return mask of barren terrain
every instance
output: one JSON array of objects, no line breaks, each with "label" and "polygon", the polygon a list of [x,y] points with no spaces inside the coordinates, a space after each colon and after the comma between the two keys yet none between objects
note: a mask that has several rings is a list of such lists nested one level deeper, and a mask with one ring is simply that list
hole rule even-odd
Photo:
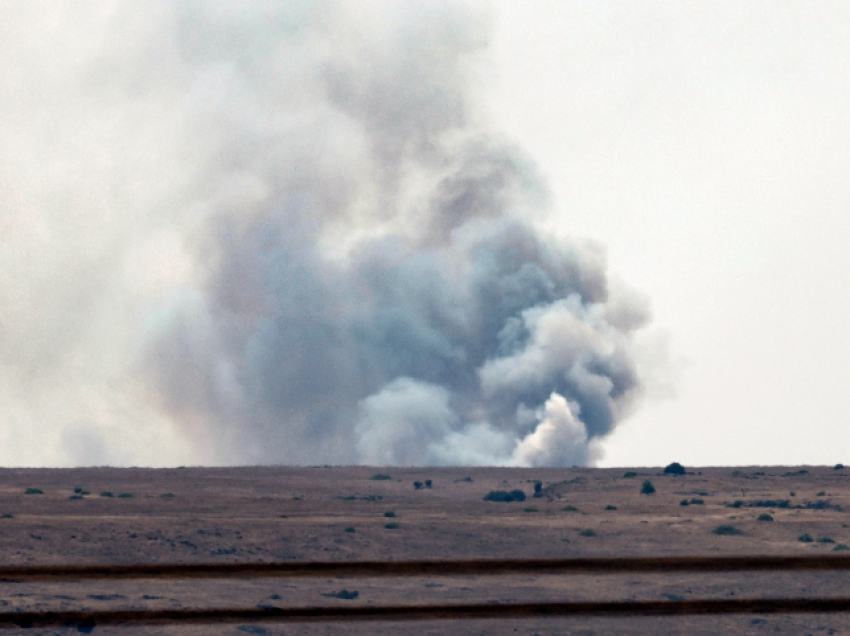
[{"label": "barren terrain", "polygon": [[[98,469],[0,470],[0,538],[4,565],[49,564],[379,560],[606,556],[827,554],[850,542],[850,470],[830,467],[691,468],[685,476],[666,475],[661,469],[347,468],[264,468]],[[459,577],[376,579],[290,579],[44,583],[0,582],[2,611],[41,610],[347,605],[358,604],[659,599],[849,595],[850,573],[646,574],[642,575]],[[396,622],[164,626],[160,627],[95,627],[99,634],[376,634],[515,634],[547,636],[574,634],[850,634],[850,614],[825,615],[741,615],[705,617]],[[484,501],[489,491],[519,489],[527,495],[525,502]],[[77,634],[76,628],[28,630],[38,634]],[[656,487],[653,495],[639,493],[647,478]],[[338,598],[343,590],[357,593],[356,598]],[[715,534],[720,526],[731,526],[730,534]]]}]

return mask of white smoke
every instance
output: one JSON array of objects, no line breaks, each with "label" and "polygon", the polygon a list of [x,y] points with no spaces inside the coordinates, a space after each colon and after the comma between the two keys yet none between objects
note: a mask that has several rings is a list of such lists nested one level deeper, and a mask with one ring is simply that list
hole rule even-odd
[{"label": "white smoke", "polygon": [[650,320],[645,302],[620,287],[609,289],[603,253],[591,245],[558,241],[537,229],[550,208],[549,196],[531,161],[487,125],[477,102],[476,74],[486,57],[489,7],[472,3],[248,2],[178,0],[164,4],[91,1],[5,4],[0,7],[0,140],[0,222],[2,229],[0,308],[0,407],[6,463],[296,463],[573,465],[594,461],[596,444],[630,411],[641,391],[640,369],[634,354],[634,335]]}]

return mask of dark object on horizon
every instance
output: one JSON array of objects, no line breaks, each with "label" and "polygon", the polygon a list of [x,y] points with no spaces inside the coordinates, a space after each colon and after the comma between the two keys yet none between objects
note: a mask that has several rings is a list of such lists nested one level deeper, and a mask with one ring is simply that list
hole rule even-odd
[{"label": "dark object on horizon", "polygon": [[432,488],[432,480],[429,479],[425,481],[425,487],[429,489]]},{"label": "dark object on horizon", "polygon": [[684,467],[678,462],[673,462],[664,468],[664,474],[681,475],[685,475],[686,471]]},{"label": "dark object on horizon", "polygon": [[525,501],[526,497],[525,493],[522,490],[516,489],[510,492],[504,491],[491,491],[482,499],[486,501],[507,502],[512,502],[516,501],[519,502]]},{"label": "dark object on horizon", "polygon": [[840,463],[837,463],[833,468],[833,470],[840,470],[844,469],[844,465]]},{"label": "dark object on horizon", "polygon": [[414,484],[414,488],[417,490],[421,489],[423,486],[422,482],[418,481],[415,481]]},{"label": "dark object on horizon", "polygon": [[640,493],[643,494],[650,495],[656,492],[656,490],[651,481],[645,480],[641,488]]}]

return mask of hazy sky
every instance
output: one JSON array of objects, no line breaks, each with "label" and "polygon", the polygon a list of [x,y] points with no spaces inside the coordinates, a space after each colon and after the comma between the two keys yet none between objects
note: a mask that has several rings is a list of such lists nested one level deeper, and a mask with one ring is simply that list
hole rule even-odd
[{"label": "hazy sky", "polygon": [[495,65],[489,102],[492,114],[540,163],[554,191],[562,231],[597,239],[606,246],[611,269],[651,298],[655,326],[665,334],[678,372],[675,398],[649,402],[606,442],[603,465],[660,464],[674,460],[692,464],[834,463],[844,460],[850,447],[850,393],[846,389],[850,351],[850,108],[850,41],[846,36],[850,7],[841,2],[566,2],[502,3],[494,45]]},{"label": "hazy sky", "polygon": [[[334,2],[177,2],[143,6],[128,2],[18,1],[0,3],[0,465],[391,462],[578,463],[600,457],[598,465],[827,464],[850,460],[850,393],[843,391],[850,319],[850,117],[850,9],[844,2],[526,2],[347,5]],[[490,307],[461,306],[481,280],[505,283],[497,263],[511,248],[543,277],[547,296],[525,298],[489,334],[468,327],[493,318]],[[517,369],[542,359],[561,380],[538,376],[532,391]],[[548,324],[571,360],[568,366],[544,338]],[[607,255],[610,298],[594,301],[606,285],[601,250]],[[473,263],[469,274],[444,275],[451,263]],[[483,397],[479,381],[498,387]]]}]

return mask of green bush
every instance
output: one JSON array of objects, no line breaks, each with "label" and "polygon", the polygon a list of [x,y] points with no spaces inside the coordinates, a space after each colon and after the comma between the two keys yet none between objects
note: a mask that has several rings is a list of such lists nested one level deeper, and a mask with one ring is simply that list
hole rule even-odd
[{"label": "green bush", "polygon": [[818,497],[822,497],[826,495],[825,491],[820,491],[814,496]]},{"label": "green bush", "polygon": [[686,471],[684,467],[678,462],[673,462],[664,468],[664,474],[681,475],[685,475]]},{"label": "green bush", "polygon": [[167,493],[161,493],[160,496],[162,498],[174,498],[175,496],[175,494],[170,492],[165,492]]},{"label": "green bush", "polygon": [[69,498],[69,499],[74,500],[80,500],[85,498],[80,494],[72,494]]},{"label": "green bush", "polygon": [[712,530],[712,533],[718,535],[739,535],[743,534],[743,531],[734,526],[728,525],[721,525]]},{"label": "green bush", "polygon": [[833,470],[840,470],[844,469],[844,465],[840,463],[837,463],[833,468]]},{"label": "green bush", "polygon": [[656,492],[656,490],[651,481],[645,480],[641,488],[640,493],[643,494],[650,495]]},{"label": "green bush", "polygon": [[119,498],[130,498],[134,496],[132,495],[134,494],[125,492],[126,493],[121,493],[116,496]]},{"label": "green bush", "polygon": [[371,477],[372,480],[390,480],[392,479],[390,475],[382,474],[376,474]]},{"label": "green bush", "polygon": [[344,530],[344,532],[349,533],[355,533],[356,531],[354,527],[346,527]]},{"label": "green bush", "polygon": [[25,490],[24,494],[31,495],[37,495],[44,494],[43,490],[39,488],[30,487]]},{"label": "green bush", "polygon": [[690,504],[689,500],[685,499],[684,499],[680,501],[680,506],[686,506],[690,505]]},{"label": "green bush", "polygon": [[112,492],[106,491],[102,492],[100,494],[101,497],[112,497],[114,496]]},{"label": "green bush", "polygon": [[837,544],[833,549],[832,551],[846,551],[850,550],[850,546],[849,546],[845,544]]},{"label": "green bush", "polygon": [[1,515],[0,514],[0,518],[3,518],[8,519],[13,518],[13,514],[11,513],[5,513]]},{"label": "green bush", "polygon": [[828,537],[823,537],[819,539],[818,540],[819,543],[825,543],[834,544],[835,542],[832,538]]},{"label": "green bush", "polygon": [[571,512],[579,511],[577,507],[572,505],[567,505],[562,508],[562,511]]},{"label": "green bush", "polygon": [[613,505],[607,505],[605,508],[606,511],[610,511],[617,510],[617,507]]},{"label": "green bush", "polygon": [[387,529],[397,529],[401,526],[398,523],[393,522],[386,524],[384,527]]},{"label": "green bush", "polygon": [[596,532],[592,529],[584,529],[579,532],[580,537],[581,536],[586,537],[595,537],[597,536]]},{"label": "green bush", "polygon": [[397,517],[394,511],[388,511],[384,513],[384,517],[391,518]]},{"label": "green bush", "polygon": [[704,505],[704,500],[699,498],[693,498],[689,501],[691,505]]},{"label": "green bush", "polygon": [[528,508],[524,508],[524,512],[527,513],[537,513],[538,511],[538,509],[534,507],[526,507]]},{"label": "green bush", "polygon": [[637,473],[632,471],[628,471],[624,473],[623,477],[624,479],[633,478],[637,477]]},{"label": "green bush", "polygon": [[486,501],[502,502],[525,501],[526,496],[522,490],[516,489],[510,492],[504,491],[491,491],[482,499]]},{"label": "green bush", "polygon": [[813,537],[808,533],[804,533],[798,537],[798,542],[810,543],[814,541]]},{"label": "green bush", "polygon": [[774,521],[774,517],[771,515],[767,513],[761,513],[757,518],[758,521]]}]

